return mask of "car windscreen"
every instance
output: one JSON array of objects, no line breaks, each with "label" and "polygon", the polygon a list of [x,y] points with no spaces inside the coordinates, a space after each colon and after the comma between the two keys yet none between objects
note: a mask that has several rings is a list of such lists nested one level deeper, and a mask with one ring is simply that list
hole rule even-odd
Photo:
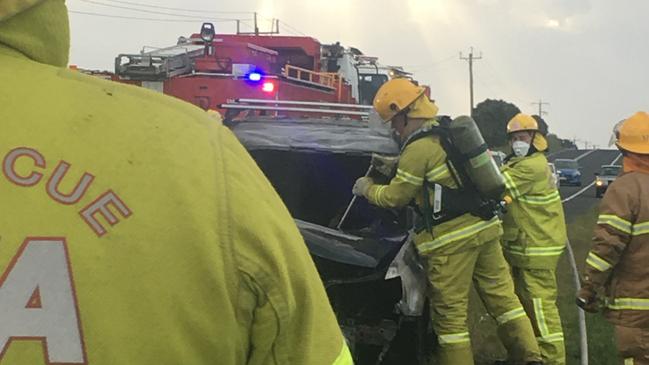
[{"label": "car windscreen", "polygon": [[555,160],[555,167],[558,169],[578,169],[579,167],[577,161],[573,160]]},{"label": "car windscreen", "polygon": [[618,175],[620,171],[620,167],[618,166],[604,166],[606,167],[602,167],[601,175],[606,176],[616,176]]}]

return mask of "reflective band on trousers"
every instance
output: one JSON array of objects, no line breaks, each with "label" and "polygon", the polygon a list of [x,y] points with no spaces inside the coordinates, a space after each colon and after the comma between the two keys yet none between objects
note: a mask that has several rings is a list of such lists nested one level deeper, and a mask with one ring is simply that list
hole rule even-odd
[{"label": "reflective band on trousers", "polygon": [[554,192],[544,196],[530,196],[528,195],[524,196],[520,196],[519,199],[522,202],[533,205],[547,205],[556,202],[560,201],[561,199],[560,195],[558,191],[554,191]]},{"label": "reflective band on trousers", "polygon": [[519,308],[514,309],[507,312],[497,317],[496,320],[499,325],[502,325],[510,321],[526,316],[526,314],[523,308],[519,306]]},{"label": "reflective band on trousers", "polygon": [[604,225],[608,225],[624,233],[628,234],[632,236],[637,236],[645,234],[649,234],[649,222],[643,222],[634,224],[617,216],[613,215],[608,215],[604,214],[599,216],[598,219],[597,224]]},{"label": "reflective band on trousers", "polygon": [[612,268],[612,265],[610,264],[606,261],[592,252],[590,252],[587,258],[586,263],[594,268],[599,271],[603,272],[608,270]]},{"label": "reflective band on trousers", "polygon": [[525,247],[517,245],[509,245],[505,244],[505,250],[512,255],[533,257],[550,256],[557,256],[561,255],[565,248],[565,246],[534,247]]},{"label": "reflective band on trousers", "polygon": [[609,310],[638,310],[645,311],[649,310],[649,299],[639,298],[614,298],[608,305]]},{"label": "reflective band on trousers", "polygon": [[403,170],[397,168],[396,179],[404,181],[409,183],[413,185],[420,186],[424,183],[424,179],[411,174]]},{"label": "reflective band on trousers", "polygon": [[541,335],[541,336],[536,339],[540,342],[562,342],[564,339],[562,332],[554,333],[550,333],[547,324],[545,314],[543,310],[543,302],[541,298],[533,298],[533,303],[537,326]]},{"label": "reflective band on trousers", "polygon": [[349,349],[344,339],[343,338],[343,343],[341,351],[339,355],[336,360],[331,364],[333,365],[353,365],[353,360]]},{"label": "reflective band on trousers", "polygon": [[562,342],[564,341],[564,337],[563,333],[556,333],[554,334],[550,334],[546,336],[542,337],[537,337],[537,341],[540,342],[548,343],[553,342]]},{"label": "reflective band on trousers", "polygon": [[423,242],[417,246],[418,250],[422,253],[427,253],[456,241],[464,239],[476,234],[488,228],[496,226],[500,224],[498,217],[495,217],[489,221],[482,221],[461,229],[442,235],[431,241]]},{"label": "reflective band on trousers", "polygon": [[468,332],[462,332],[462,333],[443,335],[438,335],[439,345],[452,344],[466,343],[470,342],[470,337]]},{"label": "reflective band on trousers", "polygon": [[540,332],[542,338],[546,338],[549,334],[549,332],[545,318],[545,316],[542,305],[543,305],[541,298],[533,298],[533,302],[534,310],[538,328]]}]

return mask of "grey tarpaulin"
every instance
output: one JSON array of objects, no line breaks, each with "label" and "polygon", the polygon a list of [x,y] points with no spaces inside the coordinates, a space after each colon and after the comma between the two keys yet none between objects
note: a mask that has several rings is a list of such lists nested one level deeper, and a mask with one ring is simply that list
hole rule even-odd
[{"label": "grey tarpaulin", "polygon": [[349,119],[323,118],[286,119],[257,117],[244,120],[230,122],[230,127],[242,143],[249,150],[265,149],[282,150],[300,150],[321,152],[367,155],[374,153],[386,155],[396,155],[400,152],[397,143],[393,141],[387,132],[369,128],[367,122]]}]

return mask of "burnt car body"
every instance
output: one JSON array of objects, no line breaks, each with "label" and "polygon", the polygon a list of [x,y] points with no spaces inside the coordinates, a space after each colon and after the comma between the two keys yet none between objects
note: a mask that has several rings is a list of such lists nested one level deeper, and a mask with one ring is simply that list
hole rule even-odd
[{"label": "burnt car body", "polygon": [[[226,122],[249,152],[274,187],[295,219],[313,258],[356,364],[426,364],[435,338],[431,330],[426,295],[426,273],[418,258],[408,231],[411,221],[408,209],[392,211],[370,206],[365,199],[357,199],[341,229],[336,229],[352,197],[351,188],[357,178],[364,175],[368,169],[372,153],[398,155],[398,146],[388,134],[368,127],[368,123],[358,120],[334,118],[328,119],[285,119],[258,117],[251,117],[235,122]],[[387,181],[386,177],[372,176],[376,179]]]}]

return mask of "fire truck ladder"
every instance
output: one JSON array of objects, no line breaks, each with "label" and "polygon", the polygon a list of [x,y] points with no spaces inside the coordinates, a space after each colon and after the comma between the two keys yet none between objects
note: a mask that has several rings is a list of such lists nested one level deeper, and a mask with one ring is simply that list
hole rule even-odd
[{"label": "fire truck ladder", "polygon": [[319,102],[298,101],[276,100],[250,99],[237,99],[222,105],[218,107],[230,111],[260,111],[283,112],[297,112],[321,114],[327,114],[341,116],[351,116],[360,117],[364,119],[368,118],[372,106],[365,105],[347,104]]},{"label": "fire truck ladder", "polygon": [[153,50],[148,52],[142,52],[139,54],[121,54],[116,57],[115,62],[115,74],[125,79],[145,81],[161,81],[179,75],[191,72],[193,68],[193,58],[200,56],[204,53],[205,46],[198,44],[180,44],[175,46]]}]

